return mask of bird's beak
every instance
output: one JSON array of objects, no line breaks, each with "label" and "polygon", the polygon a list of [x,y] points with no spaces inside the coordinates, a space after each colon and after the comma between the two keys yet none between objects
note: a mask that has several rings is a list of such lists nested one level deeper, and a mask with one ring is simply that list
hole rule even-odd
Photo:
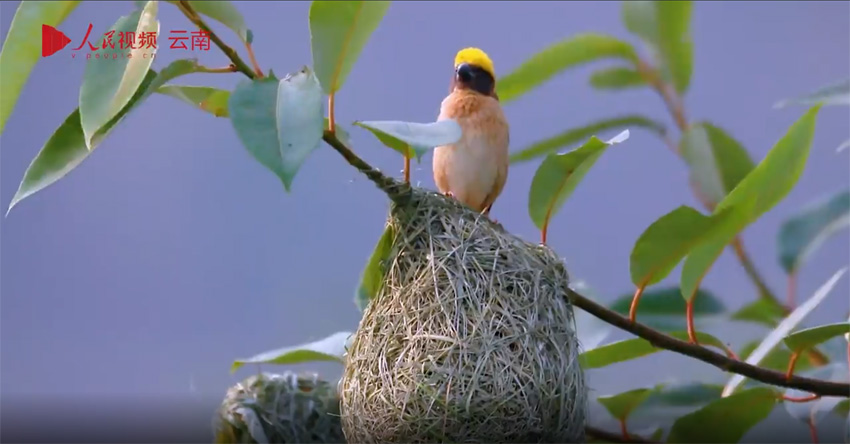
[{"label": "bird's beak", "polygon": [[471,81],[474,76],[474,72],[472,68],[468,63],[462,63],[456,67],[456,74],[457,80],[463,83],[467,83]]}]

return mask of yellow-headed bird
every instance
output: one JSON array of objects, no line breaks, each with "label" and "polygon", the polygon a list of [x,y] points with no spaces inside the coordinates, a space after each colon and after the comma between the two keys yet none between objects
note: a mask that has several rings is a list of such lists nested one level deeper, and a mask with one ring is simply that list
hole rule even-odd
[{"label": "yellow-headed bird", "polygon": [[456,199],[475,210],[487,215],[496,199],[501,193],[507,180],[508,164],[509,126],[495,91],[496,77],[492,61],[486,53],[477,48],[465,48],[458,52],[455,58],[454,71],[449,94],[442,102],[438,120],[455,119],[463,130],[462,138],[455,144],[436,147],[434,151],[433,172],[436,185],[441,192]]}]

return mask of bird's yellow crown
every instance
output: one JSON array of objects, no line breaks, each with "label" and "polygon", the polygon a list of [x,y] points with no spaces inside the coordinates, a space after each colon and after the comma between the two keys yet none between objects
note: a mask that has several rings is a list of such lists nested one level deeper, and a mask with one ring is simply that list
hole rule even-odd
[{"label": "bird's yellow crown", "polygon": [[487,54],[479,48],[471,47],[460,50],[455,57],[455,66],[464,63],[477,66],[485,70],[494,78],[496,77],[493,63]]}]

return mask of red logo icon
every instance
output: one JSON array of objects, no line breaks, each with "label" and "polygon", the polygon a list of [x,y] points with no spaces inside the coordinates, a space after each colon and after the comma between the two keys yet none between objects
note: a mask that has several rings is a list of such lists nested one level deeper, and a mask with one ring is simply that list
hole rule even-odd
[{"label": "red logo icon", "polygon": [[45,24],[42,24],[42,57],[47,57],[54,54],[68,45],[72,41],[65,34],[53,27]]}]

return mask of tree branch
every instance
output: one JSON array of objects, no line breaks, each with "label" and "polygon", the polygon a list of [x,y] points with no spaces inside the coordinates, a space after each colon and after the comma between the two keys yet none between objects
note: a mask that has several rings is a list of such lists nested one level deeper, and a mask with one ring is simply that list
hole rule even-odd
[{"label": "tree branch", "polygon": [[794,376],[786,379],[786,375],[775,371],[751,365],[728,357],[701,346],[677,339],[637,322],[632,323],[629,319],[605,307],[598,304],[570,289],[569,296],[574,305],[607,323],[629,332],[648,341],[656,347],[671,351],[700,360],[728,372],[739,374],[748,378],[772,385],[797,389],[824,396],[829,396],[850,398],[850,384]]}]

